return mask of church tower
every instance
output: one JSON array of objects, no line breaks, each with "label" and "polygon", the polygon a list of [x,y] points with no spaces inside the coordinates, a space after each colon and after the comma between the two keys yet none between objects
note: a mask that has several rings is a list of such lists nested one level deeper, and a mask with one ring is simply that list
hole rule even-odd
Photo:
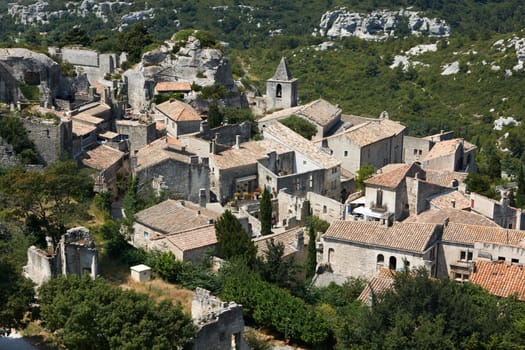
[{"label": "church tower", "polygon": [[266,84],[266,88],[267,110],[278,109],[282,109],[297,106],[297,79],[292,78],[291,74],[288,68],[285,58],[283,57],[280,62],[273,77],[267,80]]}]

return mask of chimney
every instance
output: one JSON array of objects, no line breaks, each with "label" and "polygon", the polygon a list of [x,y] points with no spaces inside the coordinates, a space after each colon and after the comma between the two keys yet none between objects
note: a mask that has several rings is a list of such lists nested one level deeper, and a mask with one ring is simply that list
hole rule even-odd
[{"label": "chimney", "polygon": [[209,153],[212,154],[216,154],[216,144],[215,139],[214,139],[210,141],[210,148]]},{"label": "chimney", "polygon": [[451,201],[451,204],[452,208],[456,208],[456,202],[453,198]]},{"label": "chimney", "polygon": [[304,249],[304,234],[303,230],[298,230],[300,231],[297,231],[295,236],[296,240],[295,244],[295,248],[300,251]]},{"label": "chimney", "polygon": [[201,121],[200,126],[200,133],[206,133],[204,132],[208,131],[208,125],[207,121]]},{"label": "chimney", "polygon": [[235,147],[233,148],[237,149],[240,149],[240,135],[237,134],[235,137]]}]

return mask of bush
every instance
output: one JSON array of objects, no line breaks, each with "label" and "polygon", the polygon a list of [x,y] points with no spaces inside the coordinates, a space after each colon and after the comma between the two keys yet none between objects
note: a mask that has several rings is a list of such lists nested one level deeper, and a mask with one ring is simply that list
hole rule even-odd
[{"label": "bush", "polygon": [[302,118],[295,115],[293,115],[285,119],[280,120],[281,123],[291,129],[305,138],[309,140],[315,135],[317,134],[317,130],[316,126]]}]

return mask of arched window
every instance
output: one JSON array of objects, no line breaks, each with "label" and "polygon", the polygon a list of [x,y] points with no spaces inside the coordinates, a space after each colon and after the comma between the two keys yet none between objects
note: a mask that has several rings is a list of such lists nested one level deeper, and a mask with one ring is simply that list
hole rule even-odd
[{"label": "arched window", "polygon": [[276,89],[276,97],[281,98],[282,96],[282,88],[281,84],[277,84]]},{"label": "arched window", "polygon": [[389,269],[392,270],[396,270],[397,260],[394,256],[391,256],[389,260]]},{"label": "arched window", "polygon": [[377,259],[377,263],[379,264],[383,264],[384,262],[384,256],[382,254],[378,254]]}]

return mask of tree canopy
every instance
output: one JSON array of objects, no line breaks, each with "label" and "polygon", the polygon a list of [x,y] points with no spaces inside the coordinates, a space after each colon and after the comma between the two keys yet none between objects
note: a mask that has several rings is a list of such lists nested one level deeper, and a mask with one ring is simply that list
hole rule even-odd
[{"label": "tree canopy", "polygon": [[238,219],[228,210],[226,210],[215,223],[216,234],[219,248],[219,256],[225,259],[240,258],[238,257],[244,258],[247,262],[252,263],[255,261],[256,253],[256,247],[246,232],[242,227]]},{"label": "tree canopy", "polygon": [[267,235],[272,233],[271,229],[272,225],[272,205],[269,191],[265,186],[264,188],[260,202],[260,211],[261,233],[263,235]]},{"label": "tree canopy", "polygon": [[279,121],[283,124],[299,134],[305,138],[309,140],[317,133],[317,129],[315,125],[308,121],[295,115],[291,115],[291,116]]}]

